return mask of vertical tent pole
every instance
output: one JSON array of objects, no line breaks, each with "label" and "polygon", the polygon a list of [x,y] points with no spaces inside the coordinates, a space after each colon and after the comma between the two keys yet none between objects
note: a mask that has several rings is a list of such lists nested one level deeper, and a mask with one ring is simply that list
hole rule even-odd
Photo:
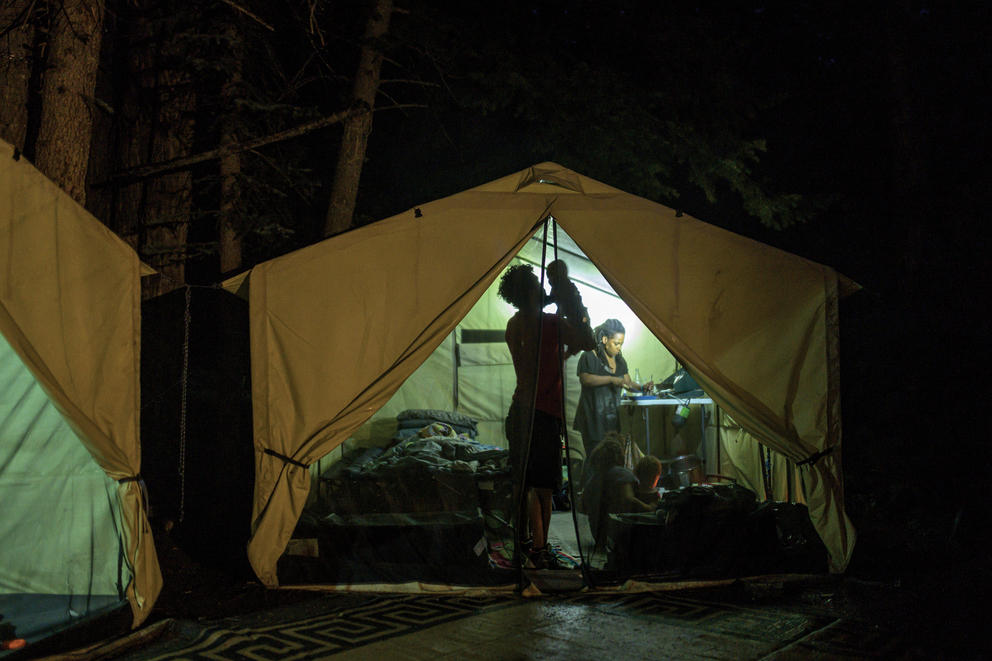
[{"label": "vertical tent pole", "polygon": [[457,412],[459,405],[459,387],[460,346],[457,340],[457,333],[458,327],[456,326],[452,331],[451,336],[451,340],[453,344],[453,350],[452,354],[453,360],[453,410]]}]

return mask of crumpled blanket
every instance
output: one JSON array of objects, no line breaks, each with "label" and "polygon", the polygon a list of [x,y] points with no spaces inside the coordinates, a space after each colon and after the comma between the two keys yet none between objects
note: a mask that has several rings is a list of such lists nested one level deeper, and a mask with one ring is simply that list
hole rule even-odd
[{"label": "crumpled blanket", "polygon": [[419,430],[416,436],[398,442],[370,461],[365,462],[359,471],[364,474],[377,473],[421,467],[436,470],[448,470],[458,472],[500,471],[506,469],[508,453],[506,449],[480,443],[457,433],[451,426],[444,423],[435,422]]}]

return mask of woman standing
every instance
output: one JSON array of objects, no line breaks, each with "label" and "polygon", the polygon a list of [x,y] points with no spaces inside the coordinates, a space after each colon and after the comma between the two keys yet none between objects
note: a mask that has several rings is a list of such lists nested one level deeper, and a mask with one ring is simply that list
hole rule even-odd
[{"label": "woman standing", "polygon": [[516,387],[506,421],[506,433],[510,446],[510,460],[515,484],[522,484],[526,512],[533,544],[528,556],[531,566],[541,569],[558,567],[556,558],[551,552],[547,538],[553,506],[552,495],[560,486],[562,459],[562,439],[564,427],[562,398],[563,358],[574,354],[570,348],[590,346],[579,329],[566,318],[542,312],[544,294],[539,280],[529,265],[519,264],[508,268],[500,280],[498,296],[518,309],[507,322],[505,336],[516,374]]},{"label": "woman standing", "polygon": [[581,355],[578,362],[577,373],[582,387],[574,421],[573,428],[581,433],[587,458],[609,431],[620,432],[619,405],[622,389],[637,391],[651,390],[653,383],[637,384],[629,377],[627,364],[621,352],[625,337],[625,328],[618,319],[609,319],[595,329],[596,348]]}]

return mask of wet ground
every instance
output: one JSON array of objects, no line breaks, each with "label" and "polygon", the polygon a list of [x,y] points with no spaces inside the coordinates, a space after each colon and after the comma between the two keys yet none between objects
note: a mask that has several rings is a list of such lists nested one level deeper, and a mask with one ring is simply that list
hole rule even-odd
[{"label": "wet ground", "polygon": [[251,659],[319,658],[364,659],[577,659],[632,658],[692,659],[835,658],[933,658],[932,654],[895,632],[859,620],[843,618],[822,605],[798,603],[787,606],[756,602],[744,594],[708,589],[692,590],[609,593],[590,592],[543,596],[510,593],[448,596],[400,595],[325,595],[293,605],[252,614],[202,622],[170,621],[153,638],[122,645],[123,641],[90,651],[98,656],[135,660],[194,658]]},{"label": "wet ground", "polygon": [[984,604],[991,585],[988,558],[976,550],[946,545],[923,556],[902,555],[896,562],[891,549],[874,549],[889,554],[889,563],[876,558],[853,563],[847,576],[774,576],[644,592],[631,585],[624,591],[590,591],[555,594],[534,590],[437,596],[316,593],[298,590],[266,590],[254,580],[203,568],[187,558],[165,535],[159,545],[166,585],[151,618],[138,631],[129,631],[125,612],[7,658],[126,659],[211,658],[215,659],[414,658],[447,659],[625,658],[690,659],[849,659],[872,658],[923,659],[992,659]]}]

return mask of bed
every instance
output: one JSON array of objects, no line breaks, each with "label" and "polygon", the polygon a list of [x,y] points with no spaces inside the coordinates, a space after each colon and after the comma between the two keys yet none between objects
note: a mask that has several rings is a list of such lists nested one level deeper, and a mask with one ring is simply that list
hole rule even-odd
[{"label": "bed", "polygon": [[511,570],[513,532],[509,521],[513,494],[507,449],[477,439],[476,420],[451,411],[412,409],[398,414],[396,432],[384,446],[352,449],[318,478],[316,501],[307,507],[293,538],[315,540],[316,544],[303,545],[305,560],[287,561],[279,575],[283,582],[333,582],[337,583],[429,581],[472,585],[506,581],[501,572]]}]

